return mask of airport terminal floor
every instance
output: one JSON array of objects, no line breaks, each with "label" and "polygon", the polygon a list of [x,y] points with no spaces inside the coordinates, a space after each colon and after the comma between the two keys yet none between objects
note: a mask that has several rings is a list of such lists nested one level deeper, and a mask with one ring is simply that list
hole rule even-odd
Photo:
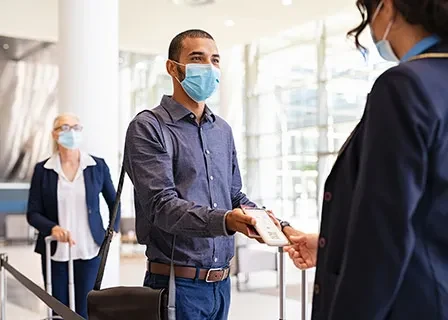
[{"label": "airport terminal floor", "polygon": [[[278,319],[279,313],[279,303],[276,272],[269,271],[250,274],[249,283],[243,285],[240,292],[236,287],[236,279],[232,277],[232,298],[229,319],[236,320],[257,319],[261,320]],[[41,319],[45,318],[47,310],[39,300],[8,275],[7,283],[8,297],[6,319],[22,320]],[[7,247],[9,261],[18,269],[38,284],[43,284],[40,268],[40,260],[38,256],[32,253],[32,246],[20,246]],[[145,260],[142,256],[141,250],[138,255],[134,253],[124,253],[120,262],[120,285],[137,286],[142,284],[145,270]],[[297,319],[301,311],[300,298],[300,272],[288,263],[287,274],[288,280],[286,310],[287,319]],[[312,292],[313,271],[309,271],[309,292]],[[257,306],[249,311],[247,305]]]}]

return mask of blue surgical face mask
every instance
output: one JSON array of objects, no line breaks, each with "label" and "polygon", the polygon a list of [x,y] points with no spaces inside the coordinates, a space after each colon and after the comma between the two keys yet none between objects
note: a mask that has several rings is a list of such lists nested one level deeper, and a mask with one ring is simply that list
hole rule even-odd
[{"label": "blue surgical face mask", "polygon": [[76,131],[72,129],[72,130],[60,132],[59,136],[58,137],[58,143],[62,146],[67,149],[78,149],[81,143],[82,139],[82,132],[78,131]]},{"label": "blue surgical face mask", "polygon": [[[375,37],[373,33],[372,29],[370,26],[371,31],[371,35],[377,49],[380,55],[384,60],[393,62],[397,62],[400,60],[399,59],[396,55],[390,43],[387,39],[387,37],[393,24],[393,21],[390,21],[382,38],[382,39],[378,41]],[[372,17],[371,24],[373,23],[379,13],[380,10],[383,5],[383,1],[381,1],[375,11],[375,12]]]},{"label": "blue surgical face mask", "polygon": [[183,81],[180,81],[176,78],[179,82],[186,93],[191,99],[197,102],[202,102],[209,98],[216,90],[219,85],[221,73],[220,70],[211,64],[193,64],[193,63],[184,65],[173,61],[177,64],[185,66],[185,77]]}]

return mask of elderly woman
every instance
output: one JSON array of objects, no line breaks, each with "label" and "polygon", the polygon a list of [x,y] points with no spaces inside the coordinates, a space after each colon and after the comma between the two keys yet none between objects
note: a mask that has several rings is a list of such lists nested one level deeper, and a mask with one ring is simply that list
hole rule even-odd
[{"label": "elderly woman", "polygon": [[[64,114],[57,117],[54,121],[52,136],[54,141],[54,153],[50,158],[36,165],[32,179],[29,195],[27,217],[28,221],[39,233],[35,251],[42,255],[42,266],[44,281],[46,277],[45,250],[45,237],[51,235],[58,241],[52,243],[51,251],[52,257],[52,272],[53,296],[66,305],[69,303],[68,294],[68,246],[72,245],[72,257],[74,261],[75,299],[76,312],[86,318],[87,314],[87,294],[93,288],[99,264],[98,251],[105,234],[103,223],[100,212],[100,192],[106,201],[111,212],[116,195],[108,167],[103,159],[94,157],[79,149],[82,139],[82,127],[79,120],[75,115]],[[118,230],[119,216],[114,227]]]}]

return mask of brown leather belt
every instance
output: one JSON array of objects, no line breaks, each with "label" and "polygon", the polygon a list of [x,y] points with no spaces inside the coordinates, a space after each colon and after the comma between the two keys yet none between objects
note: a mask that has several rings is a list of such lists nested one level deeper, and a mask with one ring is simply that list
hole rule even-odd
[{"label": "brown leather belt", "polygon": [[[208,282],[218,282],[223,281],[229,277],[230,271],[230,267],[225,268],[199,269],[197,280],[202,280]],[[170,276],[170,265],[163,264],[147,261],[147,271],[153,274],[166,276]],[[196,268],[190,267],[174,266],[175,274],[176,277],[184,278],[189,279],[196,279]]]}]

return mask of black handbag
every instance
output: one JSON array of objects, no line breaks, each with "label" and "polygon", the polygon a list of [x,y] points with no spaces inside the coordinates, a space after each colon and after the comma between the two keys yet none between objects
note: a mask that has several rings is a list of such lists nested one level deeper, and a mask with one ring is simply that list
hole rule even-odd
[{"label": "black handbag", "polygon": [[[126,287],[124,286],[101,289],[101,285],[108,253],[114,232],[113,227],[115,222],[120,200],[125,174],[124,166],[122,164],[116,198],[106,234],[98,254],[101,258],[99,269],[93,290],[88,295],[87,300],[89,320],[121,320],[125,319],[140,320],[176,320],[175,297],[176,295],[174,267],[173,263],[175,244],[175,236],[173,236],[169,285],[168,290],[164,289],[154,289],[147,287]],[[161,123],[161,118],[152,111],[157,117],[163,133],[166,129],[165,124]]]}]

